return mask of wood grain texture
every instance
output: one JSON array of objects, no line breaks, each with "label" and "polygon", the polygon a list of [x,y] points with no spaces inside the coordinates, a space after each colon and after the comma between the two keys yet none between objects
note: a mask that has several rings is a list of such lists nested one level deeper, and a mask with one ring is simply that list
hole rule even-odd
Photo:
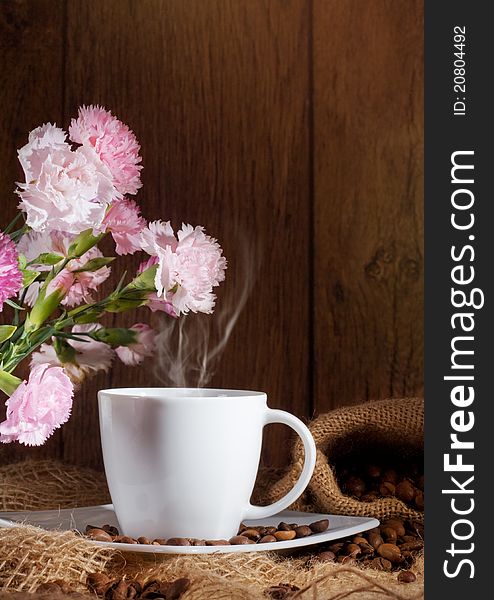
[{"label": "wood grain texture", "polygon": [[376,2],[315,0],[313,18],[314,34],[314,172],[315,250],[314,279],[317,290],[315,304],[315,383],[316,411],[321,412],[336,406],[393,396],[400,397],[420,393],[423,383],[422,359],[423,355],[423,76],[422,1],[384,0]]}]

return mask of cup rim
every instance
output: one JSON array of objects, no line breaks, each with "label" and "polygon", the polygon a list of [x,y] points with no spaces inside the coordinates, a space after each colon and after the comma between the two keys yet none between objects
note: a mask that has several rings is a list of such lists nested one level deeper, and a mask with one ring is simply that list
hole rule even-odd
[{"label": "cup rim", "polygon": [[123,387],[121,388],[111,388],[103,389],[98,391],[98,396],[105,394],[110,397],[138,397],[168,400],[207,399],[217,399],[228,398],[228,400],[252,397],[259,398],[268,398],[265,392],[238,389],[210,388],[168,387]]}]

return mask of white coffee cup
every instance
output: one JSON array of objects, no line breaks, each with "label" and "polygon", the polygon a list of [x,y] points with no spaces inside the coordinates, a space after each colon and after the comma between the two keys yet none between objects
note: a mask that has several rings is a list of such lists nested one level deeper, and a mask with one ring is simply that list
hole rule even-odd
[{"label": "white coffee cup", "polygon": [[[214,389],[163,388],[124,388],[102,390],[98,392],[101,435],[105,468],[111,496],[122,533],[132,537],[164,538],[179,537],[206,539],[228,539],[236,534],[242,520],[269,517],[286,508],[300,496],[308,484],[315,466],[316,451],[313,439],[308,429],[299,419],[287,412],[268,408],[266,394],[261,392]],[[293,428],[302,439],[305,450],[305,460],[302,472],[294,487],[280,500],[268,506],[254,506],[249,503],[259,465],[263,427],[269,423],[283,423]]]}]

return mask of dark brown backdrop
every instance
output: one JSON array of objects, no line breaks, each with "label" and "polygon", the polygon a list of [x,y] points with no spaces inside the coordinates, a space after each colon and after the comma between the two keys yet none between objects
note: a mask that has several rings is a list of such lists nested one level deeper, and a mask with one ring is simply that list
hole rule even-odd
[{"label": "dark brown backdrop", "polygon": [[[230,263],[229,286],[240,284],[239,227],[264,248],[256,286],[234,332],[212,385],[266,390],[272,404],[307,418],[336,406],[392,396],[420,394],[423,382],[422,247],[423,73],[422,4],[421,0],[3,0],[0,5],[0,186],[4,221],[15,213],[14,181],[20,177],[15,150],[24,144],[29,130],[49,120],[65,127],[81,103],[103,103],[134,129],[142,145],[144,186],[138,197],[146,217],[201,224],[221,240]],[[101,465],[95,392],[100,387],[153,384],[151,368],[130,369],[117,364],[108,375],[99,375],[84,386],[77,399],[72,420],[41,449],[6,447],[2,458],[53,456],[82,464]],[[287,459],[290,435],[281,427],[269,431],[263,460],[278,465]],[[133,257],[126,262],[133,270],[139,258]],[[132,324],[137,316],[125,315],[125,323]]]}]

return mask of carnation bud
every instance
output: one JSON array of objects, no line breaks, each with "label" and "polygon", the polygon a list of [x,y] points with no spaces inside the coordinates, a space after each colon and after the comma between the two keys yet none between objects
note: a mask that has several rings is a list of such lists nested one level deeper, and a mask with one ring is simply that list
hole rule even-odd
[{"label": "carnation bud", "polygon": [[93,337],[99,341],[106,343],[112,346],[127,346],[137,342],[137,333],[135,330],[124,328],[102,328],[94,331]]},{"label": "carnation bud", "polygon": [[71,272],[64,270],[52,279],[47,281],[41,290],[35,303],[31,311],[26,318],[25,327],[25,332],[30,333],[39,329],[42,325],[59,305],[62,299],[66,296],[74,281],[74,276]]},{"label": "carnation bud", "polygon": [[102,233],[95,236],[92,229],[88,229],[80,233],[73,241],[68,250],[68,256],[71,258],[78,258],[80,257],[97,244],[104,237],[105,233]]}]

